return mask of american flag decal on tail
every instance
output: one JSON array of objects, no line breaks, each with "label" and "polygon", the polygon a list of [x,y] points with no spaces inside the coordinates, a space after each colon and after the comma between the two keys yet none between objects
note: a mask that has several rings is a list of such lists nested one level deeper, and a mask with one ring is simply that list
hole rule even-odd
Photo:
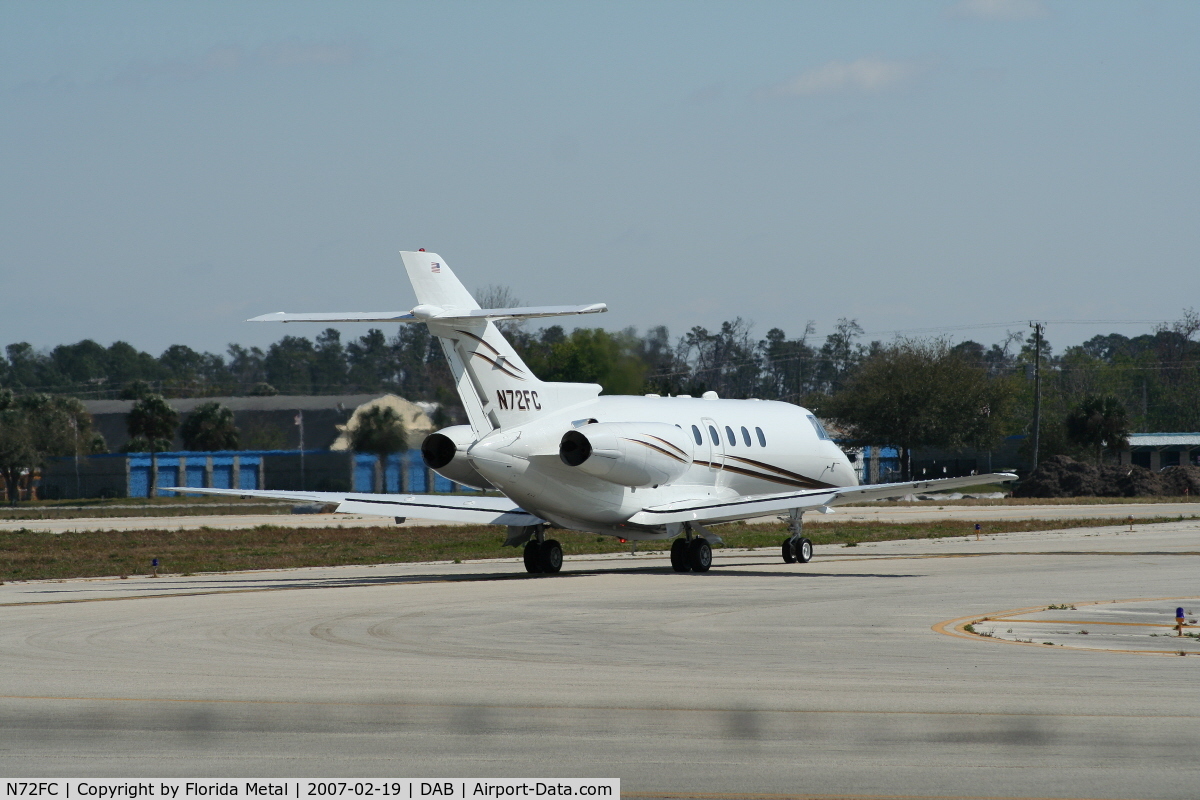
[{"label": "american flag decal on tail", "polygon": [[431,273],[440,273],[440,262],[431,262]]}]

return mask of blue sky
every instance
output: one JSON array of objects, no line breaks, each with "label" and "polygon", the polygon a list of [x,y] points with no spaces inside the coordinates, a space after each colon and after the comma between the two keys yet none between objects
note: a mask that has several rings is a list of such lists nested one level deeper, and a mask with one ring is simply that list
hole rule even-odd
[{"label": "blue sky", "polygon": [[0,345],[25,339],[40,348],[81,339],[125,340],[156,353],[174,342],[222,353],[227,343],[259,344],[318,330],[243,323],[263,311],[405,310],[414,303],[396,252],[421,247],[439,252],[471,288],[501,283],[529,304],[608,302],[607,328],[668,324],[673,334],[738,316],[797,335],[811,319],[822,336],[842,317],[856,318],[875,339],[920,328],[991,343],[1005,330],[964,325],[1050,319],[1048,338],[1059,347],[1111,329],[1135,335],[1200,303],[1200,3],[971,0],[965,2],[307,3],[87,3],[3,1],[0,20]]}]

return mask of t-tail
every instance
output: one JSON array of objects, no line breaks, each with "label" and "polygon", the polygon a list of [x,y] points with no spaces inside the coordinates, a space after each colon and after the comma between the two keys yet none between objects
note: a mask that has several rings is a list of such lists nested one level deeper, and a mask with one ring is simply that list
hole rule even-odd
[{"label": "t-tail", "polygon": [[470,423],[477,436],[524,423],[540,415],[589,400],[599,394],[600,385],[544,382],[536,377],[497,328],[495,320],[533,318],[606,312],[604,303],[582,306],[528,307],[505,309],[482,309],[439,255],[423,251],[401,251],[402,260],[419,303],[410,311],[295,314],[281,312],[259,316],[250,321],[372,322],[425,323],[438,339],[454,376],[456,387]]}]

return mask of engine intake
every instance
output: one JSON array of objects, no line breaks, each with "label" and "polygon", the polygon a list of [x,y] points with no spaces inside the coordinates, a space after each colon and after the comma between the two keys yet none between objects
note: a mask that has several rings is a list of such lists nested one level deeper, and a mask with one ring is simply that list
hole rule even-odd
[{"label": "engine intake", "polygon": [[692,465],[693,446],[690,438],[678,427],[663,423],[594,423],[566,432],[560,441],[559,452],[560,460],[569,467],[610,482],[632,487],[656,486],[670,483],[682,476]]}]

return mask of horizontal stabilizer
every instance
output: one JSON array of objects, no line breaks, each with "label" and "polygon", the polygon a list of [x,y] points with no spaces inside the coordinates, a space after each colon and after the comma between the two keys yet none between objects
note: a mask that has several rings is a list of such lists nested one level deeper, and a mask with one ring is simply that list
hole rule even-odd
[{"label": "horizontal stabilizer", "polygon": [[478,309],[463,313],[451,315],[455,318],[519,319],[602,313],[607,312],[607,305],[602,302],[579,306],[524,307],[507,309]]},{"label": "horizontal stabilizer", "polygon": [[279,312],[264,314],[249,320],[251,322],[407,322],[425,321],[416,317],[410,312],[392,311],[394,312],[338,312],[316,313],[293,313]]},{"label": "horizontal stabilizer", "polygon": [[411,312],[346,312],[294,313],[278,312],[266,314],[247,320],[253,322],[396,322],[400,323],[423,322],[431,320],[478,319],[495,320],[537,318],[607,312],[607,304],[597,303],[580,306],[527,307],[506,309],[476,309],[464,311],[449,311],[429,306],[419,306]]},{"label": "horizontal stabilizer", "polygon": [[505,497],[448,495],[372,494],[270,490],[217,489],[190,487],[169,487],[169,491],[218,495],[267,498],[301,502],[336,504],[338,513],[348,513],[463,523],[514,526],[528,526],[540,524],[543,520],[521,509]]}]

